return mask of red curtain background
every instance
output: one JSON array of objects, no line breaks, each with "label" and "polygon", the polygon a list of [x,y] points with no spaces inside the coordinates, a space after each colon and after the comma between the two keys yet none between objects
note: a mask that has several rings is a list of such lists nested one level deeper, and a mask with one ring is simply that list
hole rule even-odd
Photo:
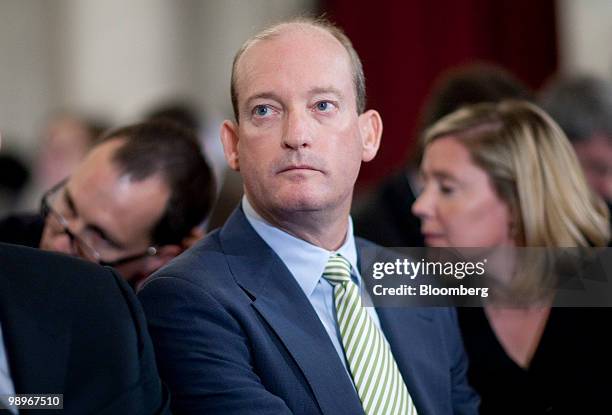
[{"label": "red curtain background", "polygon": [[363,166],[359,181],[360,186],[373,184],[403,164],[415,139],[415,131],[420,109],[435,78],[443,71],[459,64],[483,60],[500,64],[533,88],[539,87],[557,69],[557,44],[554,0],[423,0],[363,2],[352,0],[328,0],[321,3],[321,8],[328,18],[340,25],[352,40],[363,61],[367,85],[368,107],[380,110],[384,124],[383,145],[375,160]]}]

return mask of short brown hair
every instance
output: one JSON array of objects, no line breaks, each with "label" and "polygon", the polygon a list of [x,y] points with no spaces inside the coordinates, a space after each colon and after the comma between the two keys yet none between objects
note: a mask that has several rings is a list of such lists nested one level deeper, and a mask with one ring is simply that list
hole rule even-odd
[{"label": "short brown hair", "polygon": [[346,35],[343,30],[328,20],[322,17],[316,18],[300,17],[294,19],[275,24],[266,28],[247,39],[243,44],[236,54],[233,60],[231,78],[231,97],[232,105],[236,122],[239,121],[238,95],[236,86],[237,82],[237,66],[241,57],[247,49],[257,42],[269,39],[278,36],[283,28],[289,25],[296,24],[310,26],[321,29],[328,33],[338,40],[347,52],[350,60],[353,73],[353,80],[356,96],[356,107],[359,114],[365,112],[366,102],[366,97],[365,78],[361,61],[349,38]]}]

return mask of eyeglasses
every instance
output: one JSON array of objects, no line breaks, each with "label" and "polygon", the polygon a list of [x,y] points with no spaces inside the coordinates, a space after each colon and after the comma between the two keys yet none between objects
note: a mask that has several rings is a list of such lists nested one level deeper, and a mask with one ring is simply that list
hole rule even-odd
[{"label": "eyeglasses", "polygon": [[104,257],[109,258],[118,254],[119,248],[103,247],[109,243],[98,237],[80,235],[71,230],[69,225],[69,221],[66,217],[75,216],[66,199],[65,188],[68,179],[64,179],[49,190],[43,196],[41,202],[41,215],[45,220],[50,219],[55,227],[67,235],[79,256],[101,265],[114,267],[147,257],[156,255],[158,252],[157,248],[153,246],[148,247],[144,252],[123,257],[118,259],[110,260],[103,260]]}]

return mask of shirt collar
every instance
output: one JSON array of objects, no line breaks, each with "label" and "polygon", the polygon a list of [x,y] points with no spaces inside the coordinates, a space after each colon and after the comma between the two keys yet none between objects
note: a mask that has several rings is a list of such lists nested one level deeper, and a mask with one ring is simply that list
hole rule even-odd
[{"label": "shirt collar", "polygon": [[257,233],[277,254],[292,274],[306,295],[310,297],[317,285],[322,275],[330,255],[338,253],[348,260],[352,268],[352,272],[356,278],[356,283],[359,284],[359,272],[357,266],[357,254],[353,230],[352,219],[348,216],[348,225],[346,238],[342,246],[337,251],[329,251],[298,238],[270,224],[255,211],[245,195],[242,199],[242,205],[246,218]]}]

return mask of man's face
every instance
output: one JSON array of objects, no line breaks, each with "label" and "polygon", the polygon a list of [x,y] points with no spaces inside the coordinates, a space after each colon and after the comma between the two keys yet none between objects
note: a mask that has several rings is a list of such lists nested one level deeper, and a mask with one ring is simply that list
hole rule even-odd
[{"label": "man's face", "polygon": [[[378,147],[381,126],[378,114],[372,111],[357,115],[352,70],[347,52],[337,40],[322,30],[301,25],[287,28],[276,37],[258,42],[247,49],[238,63],[236,88],[238,93],[239,123],[225,122],[222,131],[226,156],[231,167],[242,172],[248,199],[260,213],[276,218],[303,211],[331,211],[348,214],[353,188],[362,161],[368,161],[374,157]],[[378,123],[379,130],[372,132],[371,122]]]},{"label": "man's face", "polygon": [[[116,148],[121,144],[121,140],[111,140],[93,149],[64,186],[53,199],[52,208],[63,217],[70,232],[95,250],[100,255],[99,260],[109,262],[145,252],[151,244],[151,231],[163,214],[170,192],[167,186],[158,175],[142,181],[131,181],[128,176],[120,176],[120,171],[111,159]],[[48,215],[46,221],[40,245],[42,249],[77,255],[92,260],[91,256],[74,243],[54,215]],[[128,280],[148,274],[148,262],[153,258],[142,258],[117,267],[118,271]]]},{"label": "man's face", "polygon": [[602,197],[609,203],[612,203],[612,138],[601,135],[597,135],[591,138],[573,143],[577,155],[584,170],[587,180],[594,191]]}]

